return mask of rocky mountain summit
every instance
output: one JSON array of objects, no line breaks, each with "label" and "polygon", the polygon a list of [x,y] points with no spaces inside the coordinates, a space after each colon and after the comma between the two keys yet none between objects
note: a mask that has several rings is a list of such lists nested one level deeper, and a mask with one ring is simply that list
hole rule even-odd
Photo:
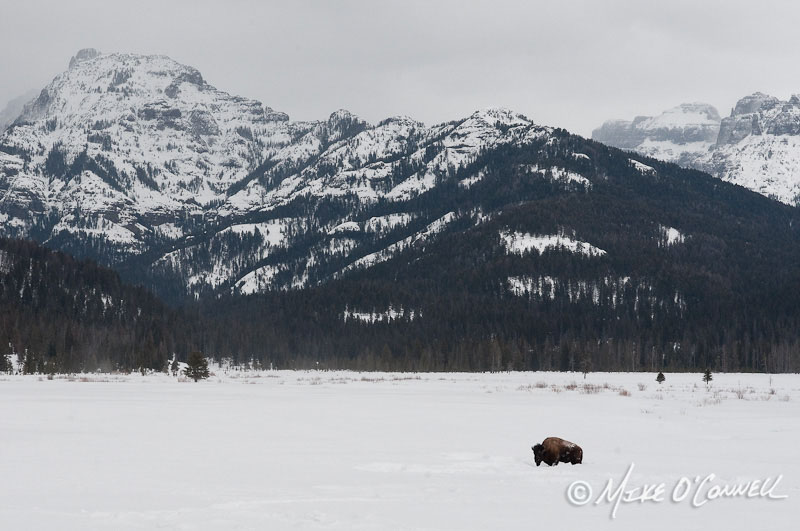
[{"label": "rocky mountain summit", "polygon": [[[800,98],[796,94],[786,101],[758,92],[738,100],[729,117],[720,120],[715,108],[701,104],[684,104],[655,118],[638,117],[631,122],[616,120],[606,122],[592,133],[593,139],[618,147],[708,172],[726,181],[734,183],[785,203],[796,204],[800,199]],[[691,109],[707,109],[701,113],[702,119],[680,120],[693,114]],[[670,123],[669,127],[658,128],[651,125],[660,121]]]},{"label": "rocky mountain summit", "polygon": [[[288,116],[250,99],[230,95],[208,84],[197,70],[163,56],[103,54],[91,49],[76,53],[66,71],[56,77],[20,114],[0,139],[0,221],[3,235],[35,238],[57,248],[117,266],[136,262],[137,268],[179,280],[186,289],[195,290],[230,285],[249,291],[279,286],[301,286],[308,282],[320,254],[351,253],[354,247],[415,223],[425,226],[439,219],[428,212],[409,212],[405,204],[469,164],[484,150],[507,144],[525,144],[550,132],[524,117],[503,109],[483,109],[464,119],[431,127],[406,117],[391,117],[373,126],[346,111],[335,111],[326,121],[290,122]],[[279,250],[304,262],[293,274],[280,275],[285,263],[259,267]],[[358,231],[370,235],[352,239],[353,212],[372,213],[358,223]],[[461,183],[466,188],[481,178],[477,169]],[[312,215],[324,204],[325,217]]]},{"label": "rocky mountain summit", "polygon": [[682,164],[686,164],[703,155],[716,141],[719,132],[721,120],[716,107],[702,103],[686,103],[668,110],[655,117],[639,116],[630,121],[620,120],[610,120],[592,132],[592,139],[623,149],[634,150],[648,156]]}]

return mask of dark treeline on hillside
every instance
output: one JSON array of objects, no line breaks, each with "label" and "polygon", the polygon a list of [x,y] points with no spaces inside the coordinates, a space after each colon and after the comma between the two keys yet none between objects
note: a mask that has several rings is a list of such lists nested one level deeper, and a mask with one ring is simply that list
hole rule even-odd
[{"label": "dark treeline on hillside", "polygon": [[[467,289],[475,279],[453,279],[453,289],[401,289],[409,280],[386,281],[362,279],[306,290],[225,299],[171,310],[142,289],[124,286],[114,272],[26,242],[0,240],[2,263],[0,330],[10,345],[6,353],[22,353],[26,372],[68,372],[102,370],[163,370],[174,354],[182,361],[191,350],[201,350],[210,357],[279,368],[345,368],[367,370],[438,371],[535,370],[696,370],[709,366],[719,371],[798,371],[797,319],[748,319],[744,311],[733,320],[723,314],[700,322],[684,322],[670,310],[644,304],[634,311],[635,291],[622,296],[632,300],[602,307],[586,300],[570,303],[498,296],[499,287],[474,285],[471,293]],[[401,314],[391,322],[365,322],[356,318],[345,319],[345,310],[382,313],[392,305]],[[654,318],[640,318],[655,311]]]},{"label": "dark treeline on hillside", "polygon": [[191,332],[186,319],[167,307],[146,290],[125,285],[116,273],[89,261],[78,261],[68,255],[50,250],[28,241],[0,239],[0,337],[3,343],[0,353],[17,357],[26,372],[45,373],[144,368],[161,370],[173,352],[185,355]]}]

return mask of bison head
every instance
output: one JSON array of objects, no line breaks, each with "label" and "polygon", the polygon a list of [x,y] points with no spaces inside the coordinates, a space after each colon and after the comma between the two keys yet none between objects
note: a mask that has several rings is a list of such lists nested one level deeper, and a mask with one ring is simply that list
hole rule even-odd
[{"label": "bison head", "polygon": [[534,454],[536,465],[539,466],[542,461],[542,457],[543,445],[541,444],[537,444],[532,447],[532,450]]},{"label": "bison head", "polygon": [[580,447],[576,447],[576,448],[573,453],[571,463],[574,464],[582,464],[582,450]]}]

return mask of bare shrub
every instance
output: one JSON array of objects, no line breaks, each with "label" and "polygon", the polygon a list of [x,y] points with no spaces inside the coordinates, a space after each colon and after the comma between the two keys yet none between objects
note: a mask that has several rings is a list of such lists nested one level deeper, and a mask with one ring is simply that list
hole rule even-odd
[{"label": "bare shrub", "polygon": [[593,384],[582,384],[580,391],[583,394],[597,394],[601,392],[603,388],[600,386]]},{"label": "bare shrub", "polygon": [[642,383],[639,383],[637,384],[639,392],[640,391],[645,391],[647,388],[646,384]]},{"label": "bare shrub", "polygon": [[630,392],[623,388],[622,387],[619,391],[619,395],[622,396],[627,396],[625,397],[631,396]]},{"label": "bare shrub", "polygon": [[790,396],[788,395],[784,395],[779,399],[784,402],[788,402],[790,400]]},{"label": "bare shrub", "polygon": [[577,383],[573,381],[568,384],[564,386],[565,389],[571,391],[573,391],[577,389],[578,387]]},{"label": "bare shrub", "polygon": [[551,387],[551,391],[556,393],[560,393],[562,392],[562,388],[554,384]]},{"label": "bare shrub", "polygon": [[542,381],[539,381],[534,384],[535,388],[543,389],[547,387],[547,386],[546,382]]}]

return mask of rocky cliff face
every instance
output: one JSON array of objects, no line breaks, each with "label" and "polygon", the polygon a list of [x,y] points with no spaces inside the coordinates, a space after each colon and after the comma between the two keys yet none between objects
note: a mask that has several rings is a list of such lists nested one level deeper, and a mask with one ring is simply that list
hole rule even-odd
[{"label": "rocky cliff face", "polygon": [[755,93],[739,100],[728,117],[720,120],[715,111],[705,113],[706,127],[696,123],[681,127],[680,120],[663,120],[672,123],[673,127],[653,130],[652,123],[663,117],[688,115],[683,112],[674,112],[679,109],[692,109],[692,105],[683,105],[665,113],[655,119],[639,117],[632,122],[610,121],[593,132],[593,139],[618,147],[635,151],[645,155],[706,171],[722,179],[745,187],[788,204],[796,204],[800,198],[800,98],[796,95],[786,101],[761,93]]},{"label": "rocky cliff face", "polygon": [[722,120],[719,136],[713,150],[695,162],[694,166],[708,171],[724,180],[740,185],[786,203],[793,204],[800,202],[800,97],[794,95],[786,102],[759,92],[739,100],[730,116]]},{"label": "rocky cliff face", "polygon": [[689,103],[680,105],[654,117],[642,116],[636,117],[633,121],[617,120],[607,121],[600,128],[593,130],[592,139],[623,149],[634,150],[646,155],[681,164],[685,164],[706,153],[716,140],[720,125],[720,117],[718,111],[712,106],[701,103]]}]

